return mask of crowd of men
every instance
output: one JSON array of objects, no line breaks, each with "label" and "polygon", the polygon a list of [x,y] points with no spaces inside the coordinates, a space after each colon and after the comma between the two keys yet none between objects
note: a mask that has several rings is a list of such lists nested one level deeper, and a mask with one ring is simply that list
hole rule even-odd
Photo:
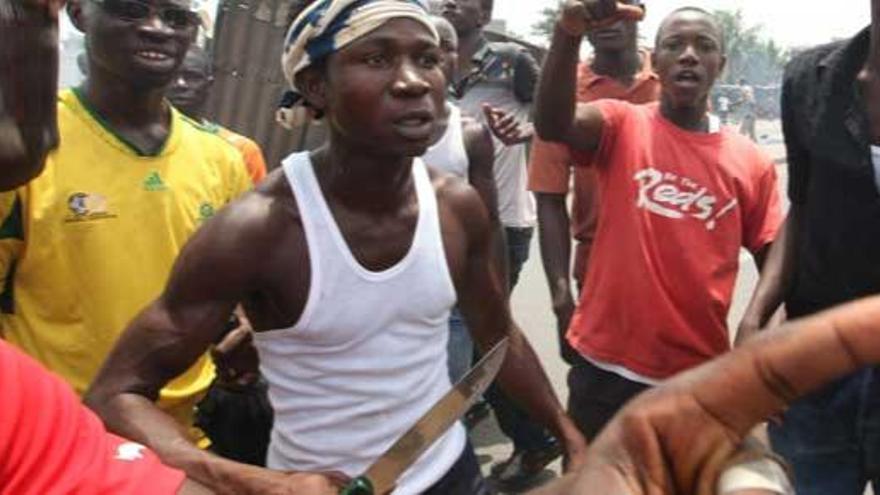
[{"label": "crowd of men", "polygon": [[[727,39],[715,17],[698,6],[667,12],[650,51],[639,46],[638,25],[646,7],[636,0],[569,0],[563,5],[543,67],[521,45],[488,42],[484,29],[492,18],[493,0],[443,0],[432,14],[417,0],[317,0],[303,3],[284,40],[282,68],[292,90],[284,101],[327,123],[328,137],[319,149],[297,152],[268,167],[257,144],[209,120],[205,107],[213,79],[210,54],[193,45],[201,20],[184,0],[3,0],[0,9],[0,259],[3,287],[0,306],[0,494],[335,494],[364,472],[461,377],[475,359],[506,337],[509,351],[496,382],[470,416],[470,423],[491,408],[514,453],[484,476],[463,423],[444,432],[398,479],[393,494],[477,495],[527,488],[549,463],[564,455],[567,475],[539,490],[547,494],[862,494],[868,483],[880,489],[880,380],[871,364],[880,361],[880,297],[880,276],[880,30],[880,0],[871,0],[871,25],[853,38],[805,51],[788,65],[783,83],[782,114],[788,158],[790,210],[783,213],[776,167],[761,149],[710,111],[709,94],[726,64]],[[508,306],[536,228],[557,329],[548,329],[568,367],[568,403],[563,407]],[[58,17],[63,8],[86,39],[85,79],[79,87],[58,91]],[[742,248],[749,250],[762,275],[731,350],[727,320]],[[768,447],[749,437],[754,425],[771,417]],[[783,304],[791,324],[759,335]],[[584,41],[594,48],[590,60],[579,60]]]}]

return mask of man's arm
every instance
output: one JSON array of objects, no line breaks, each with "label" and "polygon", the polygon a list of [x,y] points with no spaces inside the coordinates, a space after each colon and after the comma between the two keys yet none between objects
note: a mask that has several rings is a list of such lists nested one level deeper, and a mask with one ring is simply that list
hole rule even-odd
[{"label": "man's arm", "polygon": [[4,0],[0,6],[0,30],[3,34],[3,40],[0,44],[0,171],[0,190],[10,190],[25,183],[38,175],[43,169],[48,153],[57,147],[59,141],[57,123],[58,13],[64,2],[57,0]]},{"label": "man's arm", "polygon": [[565,338],[575,307],[575,302],[571,287],[571,240],[570,219],[565,194],[546,193],[536,192],[540,252],[543,266],[550,292],[552,307],[557,320],[557,330],[561,354],[564,360],[572,364],[573,356],[569,355],[571,351]]},{"label": "man's arm", "polygon": [[593,495],[600,494],[659,495],[713,493],[721,473],[734,462],[745,438],[755,425],[783,411],[785,406],[808,393],[866,366],[880,363],[880,296],[851,303],[795,322],[759,336],[737,349],[678,376],[635,398],[620,411],[592,444],[583,469],[537,491],[532,495]]},{"label": "man's arm", "polygon": [[[100,415],[109,429],[153,449],[164,463],[185,471],[189,477],[218,493],[241,494],[276,493],[301,493],[293,489],[301,483],[314,483],[314,479],[287,475],[229,461],[199,449],[191,443],[182,427],[154,404],[162,387],[194,363],[223,332],[226,322],[238,302],[257,285],[259,273],[266,257],[265,250],[252,248],[264,241],[254,225],[264,220],[265,202],[255,201],[255,192],[240,202],[224,210],[197,232],[180,254],[164,293],[141,313],[128,327],[105,362],[85,398],[86,404]],[[308,493],[335,493],[328,488]]]},{"label": "man's arm", "polygon": [[799,105],[794,86],[801,70],[812,70],[809,63],[802,63],[796,60],[789,67],[785,77],[782,96],[782,116],[790,180],[789,193],[791,204],[788,216],[761,267],[760,278],[737,332],[736,345],[743,343],[763,328],[780,306],[793,281],[796,265],[797,247],[799,243],[799,218],[809,182],[810,158],[808,149],[799,137],[797,117]]},{"label": "man's arm", "polygon": [[450,202],[454,205],[456,215],[467,237],[465,276],[458,287],[459,305],[473,336],[475,342],[484,353],[505,336],[509,337],[508,357],[498,376],[498,381],[505,392],[524,407],[535,420],[551,429],[565,443],[570,462],[576,467],[582,460],[586,446],[585,440],[560,404],[534,351],[522,333],[512,320],[505,291],[493,260],[488,231],[488,216],[485,208],[474,193],[457,185],[459,190],[446,193],[455,197]]},{"label": "man's arm", "polygon": [[618,14],[615,0],[567,0],[555,27],[549,52],[546,58],[538,86],[535,117],[535,128],[538,135],[545,140],[565,143],[575,149],[585,151],[595,151],[600,144],[604,122],[601,112],[591,104],[576,104],[577,69],[581,44],[584,34],[591,28],[597,25],[595,19],[613,20]]},{"label": "man's arm", "polygon": [[489,128],[472,118],[464,118],[463,127],[465,146],[468,157],[468,181],[477,192],[482,200],[488,212],[492,237],[491,245],[494,252],[498,271],[507,281],[507,251],[503,227],[500,221],[497,195],[497,186],[494,175],[495,146]]}]

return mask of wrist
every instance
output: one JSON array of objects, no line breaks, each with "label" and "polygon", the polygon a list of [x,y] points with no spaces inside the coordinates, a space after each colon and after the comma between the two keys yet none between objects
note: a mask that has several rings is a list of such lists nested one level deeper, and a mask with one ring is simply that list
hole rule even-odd
[{"label": "wrist", "polygon": [[568,39],[573,42],[579,43],[588,30],[583,26],[577,26],[567,22],[563,19],[559,19],[556,24],[556,32],[560,35]]}]

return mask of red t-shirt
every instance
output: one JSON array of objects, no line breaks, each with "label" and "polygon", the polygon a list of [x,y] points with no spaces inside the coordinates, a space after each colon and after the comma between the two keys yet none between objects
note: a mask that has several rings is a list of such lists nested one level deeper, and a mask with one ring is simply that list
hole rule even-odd
[{"label": "red t-shirt", "polygon": [[571,345],[589,359],[628,370],[648,379],[662,379],[706,361],[730,349],[726,321],[732,297],[741,246],[755,253],[773,240],[782,221],[776,171],[770,160],[749,140],[726,129],[719,133],[696,133],[683,130],[661,116],[658,104],[636,105],[614,100],[596,102],[606,120],[599,149],[590,156],[579,156],[579,164],[597,166],[601,201],[598,226],[582,298],[567,333]]},{"label": "red t-shirt", "polygon": [[42,368],[29,357],[0,340],[0,495],[124,495],[141,494],[161,495],[177,493],[184,480],[184,474],[161,464],[155,454],[140,445],[108,433],[97,416],[85,407],[67,384]]}]

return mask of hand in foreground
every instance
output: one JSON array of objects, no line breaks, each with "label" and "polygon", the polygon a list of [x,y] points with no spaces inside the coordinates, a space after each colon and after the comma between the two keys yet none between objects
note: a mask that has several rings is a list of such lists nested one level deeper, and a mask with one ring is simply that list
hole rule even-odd
[{"label": "hand in foreground", "polygon": [[237,495],[337,495],[348,481],[347,477],[339,473],[332,473],[280,472],[254,466],[240,465],[240,469],[227,486],[214,490],[217,493],[227,493]]},{"label": "hand in foreground", "polygon": [[524,143],[530,141],[534,134],[534,130],[530,124],[521,125],[514,116],[502,110],[487,104],[483,104],[482,108],[489,128],[496,137],[506,146],[512,146]]},{"label": "hand in foreground", "polygon": [[636,398],[623,409],[592,444],[584,468],[533,494],[598,495],[713,495],[720,474],[729,464],[753,425],[781,411],[793,400],[863,366],[880,362],[880,297],[873,297],[787,324],[771,332],[764,332],[741,347],[694,370],[687,372]]},{"label": "hand in foreground", "polygon": [[559,21],[559,25],[564,31],[573,36],[579,37],[590,30],[611,25],[621,20],[641,20],[644,16],[644,8],[638,5],[634,5],[619,3],[615,0],[566,0]]},{"label": "hand in foreground", "polygon": [[230,386],[247,386],[255,382],[259,377],[259,359],[257,351],[253,344],[253,333],[249,322],[244,318],[240,317],[241,325],[227,334],[219,344],[212,348],[211,356],[216,365],[218,378],[222,384]]}]

